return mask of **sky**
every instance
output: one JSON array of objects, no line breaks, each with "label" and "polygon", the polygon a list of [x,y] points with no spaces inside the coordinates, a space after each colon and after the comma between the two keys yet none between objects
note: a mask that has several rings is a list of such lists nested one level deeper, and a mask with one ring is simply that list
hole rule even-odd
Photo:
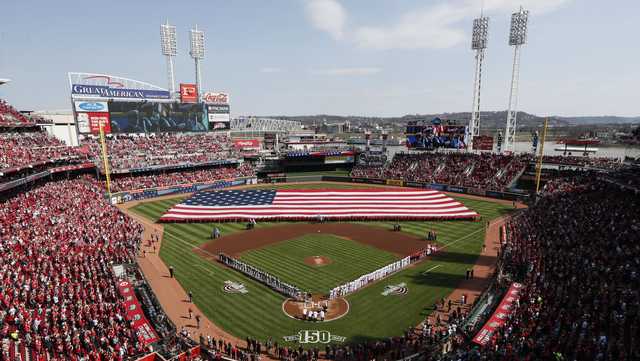
[{"label": "sky", "polygon": [[530,11],[528,41],[522,49],[519,109],[539,115],[639,115],[640,53],[637,24],[640,0],[285,0],[130,1],[41,1],[23,0],[2,2],[0,28],[0,77],[13,80],[0,88],[0,96],[22,110],[71,110],[67,72],[90,72],[116,75],[167,87],[166,63],[160,52],[159,25],[167,20],[178,29],[177,82],[194,82],[194,63],[189,57],[189,30],[196,25],[205,32],[206,56],[202,63],[202,90],[230,92],[233,115],[290,115],[323,114],[381,116],[470,111],[472,106],[474,55],[470,47],[472,20],[483,12],[490,18],[488,47],[483,72],[481,110],[505,110],[508,104],[513,51],[507,44],[510,15],[522,5]]}]

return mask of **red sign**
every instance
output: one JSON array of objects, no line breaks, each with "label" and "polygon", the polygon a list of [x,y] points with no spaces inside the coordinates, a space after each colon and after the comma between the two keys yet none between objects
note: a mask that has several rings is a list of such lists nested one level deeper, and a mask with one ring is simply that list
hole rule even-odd
[{"label": "red sign", "polygon": [[474,136],[473,139],[473,149],[476,150],[486,150],[491,151],[493,148],[493,137],[489,136]]},{"label": "red sign", "polygon": [[180,90],[181,102],[184,103],[196,103],[198,99],[198,95],[197,88],[195,84],[189,84],[181,83],[180,86]]},{"label": "red sign", "polygon": [[202,101],[207,104],[229,104],[229,94],[225,93],[217,92],[205,92],[202,97]]},{"label": "red sign", "polygon": [[234,141],[233,139],[234,145],[237,149],[257,149],[261,146],[259,140],[255,139],[235,139]]},{"label": "red sign", "polygon": [[91,112],[87,113],[90,131],[94,134],[100,134],[100,127],[102,123],[103,129],[105,134],[111,133],[110,120],[109,113],[105,112]]},{"label": "red sign", "polygon": [[133,327],[138,335],[142,337],[146,345],[158,341],[159,339],[155,331],[145,316],[140,304],[139,304],[132,285],[126,281],[121,281],[118,286],[119,292],[125,299],[125,305],[126,311],[125,318],[132,323]]},{"label": "red sign", "polygon": [[492,337],[497,330],[504,325],[508,317],[513,311],[513,305],[519,297],[522,286],[520,283],[513,283],[503,298],[497,309],[494,312],[491,317],[473,339],[473,342],[482,346],[483,346],[490,342]]}]

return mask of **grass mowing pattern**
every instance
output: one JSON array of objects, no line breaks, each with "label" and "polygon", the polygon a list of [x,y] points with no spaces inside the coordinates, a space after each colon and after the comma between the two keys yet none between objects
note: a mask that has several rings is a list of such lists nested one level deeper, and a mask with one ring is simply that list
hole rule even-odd
[{"label": "grass mowing pattern", "polygon": [[[446,251],[438,254],[432,259],[400,272],[381,282],[372,285],[348,297],[351,308],[346,316],[338,320],[321,324],[307,323],[291,319],[282,313],[281,308],[284,297],[236,272],[204,259],[193,252],[193,248],[207,241],[215,225],[224,234],[243,230],[245,225],[236,223],[222,223],[166,224],[163,242],[160,255],[164,262],[175,267],[177,279],[185,289],[193,291],[196,304],[214,323],[240,338],[251,336],[265,339],[270,336],[282,343],[282,336],[295,334],[298,330],[311,329],[327,330],[333,334],[349,337],[349,341],[361,341],[399,335],[410,326],[415,325],[430,313],[435,301],[449,294],[464,277],[466,269],[475,264],[483,244],[485,221],[510,213],[511,207],[490,202],[453,196],[483,216],[483,222],[463,221],[401,222],[403,232],[424,236],[429,229],[437,230],[439,243],[448,245]],[[170,207],[186,197],[141,203],[132,210],[155,221]],[[285,185],[280,186],[264,185],[259,188],[315,188],[366,188],[367,186],[344,184]],[[223,293],[222,286],[226,279],[244,283],[249,291],[247,295]],[[410,290],[406,296],[381,296],[384,286],[405,282]],[[391,229],[394,222],[366,222],[371,226]],[[494,262],[483,255],[478,262]],[[257,228],[273,225],[258,223]]]},{"label": "grass mowing pattern", "polygon": [[[309,234],[298,238],[282,242],[263,248],[248,251],[241,255],[240,259],[278,277],[285,282],[298,286],[302,290],[317,293],[327,294],[330,289],[389,264],[398,259],[394,254],[330,234]],[[304,259],[315,255],[328,257],[333,263],[319,267],[305,264]]]}]

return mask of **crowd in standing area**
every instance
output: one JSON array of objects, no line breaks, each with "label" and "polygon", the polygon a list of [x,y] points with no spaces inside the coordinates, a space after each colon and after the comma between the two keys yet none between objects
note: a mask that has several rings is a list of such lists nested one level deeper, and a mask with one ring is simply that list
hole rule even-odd
[{"label": "crowd in standing area", "polygon": [[[158,133],[146,135],[112,135],[106,138],[107,152],[109,156],[112,170],[143,168],[155,166],[170,166],[184,164],[199,164],[218,160],[237,159],[238,155],[229,137],[225,134],[213,133]],[[81,145],[88,146],[91,156],[95,160],[98,167],[102,167],[100,143],[98,137],[89,137],[81,141]]]},{"label": "crowd in standing area", "polygon": [[122,360],[145,351],[145,345],[125,317],[124,301],[119,295],[112,265],[134,262],[143,228],[106,202],[100,191],[82,179],[73,179],[46,183],[23,191],[0,201],[0,315],[0,338],[2,342],[2,359],[16,359],[16,351],[35,360],[43,358],[51,360]]}]

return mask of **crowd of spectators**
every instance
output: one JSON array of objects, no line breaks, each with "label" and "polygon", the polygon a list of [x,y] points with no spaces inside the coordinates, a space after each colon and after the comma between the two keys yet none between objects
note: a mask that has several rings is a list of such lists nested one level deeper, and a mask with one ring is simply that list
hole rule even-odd
[{"label": "crowd of spectators", "polygon": [[479,155],[470,153],[397,153],[390,164],[383,166],[375,166],[359,165],[353,168],[350,176],[357,177],[391,179],[400,179],[405,181],[444,184],[498,190],[502,190],[510,184],[525,168],[530,160],[528,156],[515,156],[484,153]]},{"label": "crowd of spectators", "polygon": [[4,100],[0,98],[0,125],[25,125],[34,123],[34,122],[22,114],[16,109]]},{"label": "crowd of spectators", "polygon": [[640,176],[637,174],[640,173],[640,163],[631,167],[626,168],[613,173],[608,174],[602,177],[609,181],[620,185],[626,188],[635,190],[640,192]]},{"label": "crowd of spectators", "polygon": [[[239,158],[229,137],[223,134],[205,133],[192,134],[188,133],[159,133],[146,135],[113,135],[106,138],[106,142],[112,170],[139,168],[144,168],[154,166],[167,166],[185,164],[196,164],[228,159]],[[81,145],[87,145],[91,156],[99,167],[102,167],[100,143],[97,137],[89,137],[81,141]]]},{"label": "crowd of spectators", "polygon": [[86,158],[77,147],[70,147],[66,145],[58,139],[45,132],[38,131],[36,132],[0,132],[0,171],[7,168],[22,167],[26,167],[43,162],[50,162],[58,160],[72,158],[76,159],[81,158]]},{"label": "crowd of spectators", "polygon": [[545,155],[543,159],[544,164],[545,163],[585,167],[613,170],[620,169],[623,164],[619,159],[603,157],[586,157],[582,156],[560,155],[553,156]]},{"label": "crowd of spectators", "polygon": [[73,360],[83,359],[122,360],[145,351],[145,346],[125,317],[126,312],[116,287],[113,265],[134,262],[141,236],[142,228],[104,200],[102,192],[82,179],[72,179],[42,184],[3,200],[0,207],[0,337],[3,341],[2,359],[11,359],[16,350],[29,354],[30,359]]},{"label": "crowd of spectators", "polygon": [[212,181],[245,177],[255,176],[255,169],[248,163],[244,163],[238,166],[233,165],[229,166],[220,166],[212,168],[207,168],[183,170],[162,173],[144,174],[140,175],[134,174],[120,175],[111,179],[111,188],[112,192],[171,186],[192,183],[210,182]]},{"label": "crowd of spectators", "polygon": [[[480,356],[492,360],[640,360],[640,244],[637,239],[640,229],[640,194],[605,180],[601,174],[585,174],[569,180],[552,182],[547,187],[545,195],[524,213],[507,224],[507,241],[502,248],[504,272],[524,284],[523,292],[505,326],[498,330],[487,346],[479,350],[459,349],[454,360],[481,360]],[[626,175],[637,179],[640,175],[637,170]]]}]

